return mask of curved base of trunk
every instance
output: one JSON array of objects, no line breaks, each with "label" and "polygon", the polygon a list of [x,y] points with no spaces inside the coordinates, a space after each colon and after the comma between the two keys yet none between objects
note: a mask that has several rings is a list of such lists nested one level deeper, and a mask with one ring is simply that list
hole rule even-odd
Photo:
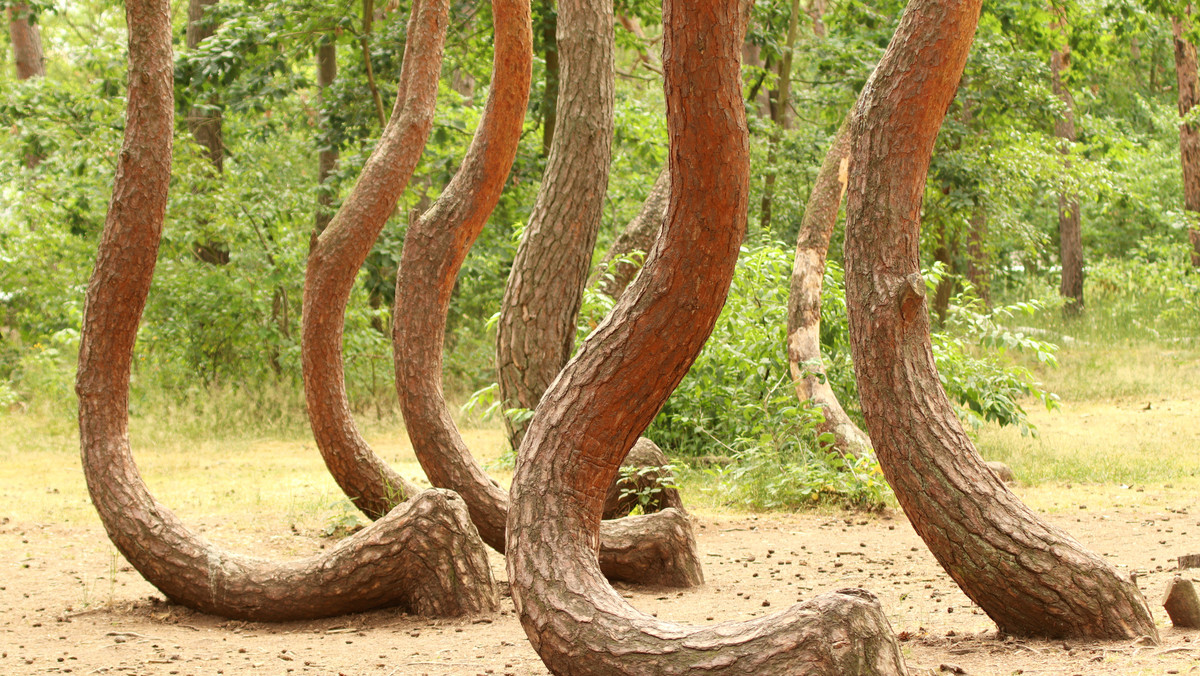
[{"label": "curved base of trunk", "polygon": [[628,517],[601,523],[599,565],[604,576],[610,580],[662,587],[685,588],[702,585],[704,581],[702,568],[691,522],[683,513],[670,508],[654,514]]}]

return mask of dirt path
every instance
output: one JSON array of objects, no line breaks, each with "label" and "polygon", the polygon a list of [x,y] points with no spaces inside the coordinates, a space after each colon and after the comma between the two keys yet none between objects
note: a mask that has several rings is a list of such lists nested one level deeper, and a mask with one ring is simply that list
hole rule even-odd
[{"label": "dirt path", "polygon": [[[1114,503],[1107,487],[1034,489],[1029,502],[1060,505],[1049,518],[1116,563],[1136,571],[1162,629],[1163,645],[998,639],[994,626],[940,570],[901,513],[812,515],[699,516],[699,543],[709,583],[689,592],[620,589],[635,606],[664,618],[699,624],[764,615],[823,591],[860,586],[877,593],[901,637],[911,672],[987,674],[1163,674],[1200,672],[1200,632],[1171,629],[1158,601],[1181,553],[1200,552],[1200,502],[1185,491],[1124,489],[1131,499]],[[273,625],[227,621],[168,604],[115,554],[100,526],[68,526],[11,521],[0,514],[0,674],[373,674],[394,675],[547,674],[528,643],[507,598],[502,612],[492,617],[432,622],[386,611],[312,622]],[[315,532],[280,535],[199,523],[212,537],[231,547],[295,556],[326,544]],[[493,556],[495,575],[504,579],[503,559]]]}]

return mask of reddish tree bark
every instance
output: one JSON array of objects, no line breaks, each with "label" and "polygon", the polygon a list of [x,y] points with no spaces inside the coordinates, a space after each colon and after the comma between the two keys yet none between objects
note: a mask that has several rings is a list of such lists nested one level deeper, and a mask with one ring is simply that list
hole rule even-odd
[{"label": "reddish tree bark", "polygon": [[749,162],[739,63],[741,35],[737,0],[686,2],[664,1],[666,99],[670,142],[671,204],[663,231],[643,272],[622,296],[609,318],[595,331],[547,391],[520,449],[508,524],[511,547],[506,558],[514,599],[527,635],[552,673],[573,675],[664,674],[899,674],[905,672],[897,645],[876,600],[861,589],[838,592],[763,618],[705,628],[687,627],[665,622],[633,609],[605,581],[596,562],[603,500],[623,458],[691,364],[708,336],[724,302],[744,232],[748,196]]},{"label": "reddish tree bark", "polygon": [[811,401],[822,409],[825,419],[818,427],[818,433],[831,433],[834,437],[833,449],[844,455],[859,456],[870,452],[870,440],[847,415],[826,379],[820,347],[821,295],[829,244],[848,181],[850,141],[848,116],[842,123],[822,163],[808,200],[798,238],[793,269],[791,274],[788,307],[787,348],[790,370],[798,398],[802,401]]},{"label": "reddish tree bark", "polygon": [[395,604],[417,613],[445,615],[495,611],[498,602],[486,556],[460,499],[446,491],[428,491],[359,533],[318,556],[282,564],[221,551],[192,532],[149,493],[131,456],[127,433],[130,366],[138,327],[151,282],[167,203],[173,124],[173,66],[169,6],[165,0],[130,0],[126,3],[130,60],[125,139],[119,157],[113,194],[85,307],[77,381],[82,459],[89,492],[110,538],[122,555],[147,579],[172,600],[204,612],[252,620],[294,620],[362,611]]},{"label": "reddish tree bark", "polygon": [[872,441],[884,472],[911,522],[949,575],[1006,633],[1057,637],[1122,638],[1158,635],[1147,606],[1135,584],[1065,533],[1044,523],[1015,497],[985,465],[962,428],[940,383],[931,352],[925,284],[919,272],[918,247],[921,206],[934,140],[957,87],[979,13],[980,1],[960,2],[935,1],[911,3],[856,108],[848,204],[846,276],[852,346],[862,404]]},{"label": "reddish tree bark", "polygon": [[22,80],[45,76],[45,64],[40,33],[37,24],[30,21],[31,15],[29,6],[24,3],[15,3],[7,8],[11,43],[12,43],[14,59],[18,79]]},{"label": "reddish tree bark", "polygon": [[356,185],[308,255],[303,303],[302,364],[310,423],[320,452],[336,481],[359,509],[372,518],[380,518],[394,506],[416,494],[417,488],[397,473],[371,450],[354,423],[344,382],[342,343],[346,308],[358,272],[404,190],[420,156],[432,124],[448,14],[447,0],[416,0],[410,18],[398,94],[392,114]]},{"label": "reddish tree bark", "polygon": [[[472,517],[485,542],[499,551],[504,551],[508,495],[475,461],[450,416],[441,387],[444,330],[450,298],[462,262],[498,200],[516,152],[528,94],[531,51],[528,22],[528,4],[513,0],[496,0],[494,12],[497,33],[496,74],[482,124],[457,175],[433,207],[409,228],[397,280],[393,338],[398,392],[406,426],[416,454],[432,484],[458,491],[470,507]],[[702,578],[689,522],[675,511],[651,518],[609,524],[605,529],[604,568],[614,578],[646,583],[679,586],[699,585]]]},{"label": "reddish tree bark", "polygon": [[[1193,220],[1189,225],[1189,240],[1193,247],[1192,266],[1200,267],[1200,219],[1200,125],[1180,123],[1180,149],[1184,191],[1185,210],[1191,213]],[[1181,117],[1186,116],[1200,99],[1200,82],[1198,78],[1197,55],[1196,47],[1188,41],[1185,32],[1190,29],[1190,4],[1186,16],[1172,18],[1174,51],[1178,89],[1178,109]]]},{"label": "reddish tree bark", "polygon": [[642,267],[624,259],[614,264],[614,260],[627,256],[635,251],[649,252],[660,230],[666,212],[669,189],[669,171],[664,167],[644,201],[641,210],[627,225],[608,250],[598,266],[600,271],[587,283],[613,299],[617,299]]},{"label": "reddish tree bark", "polygon": [[[556,127],[540,189],[516,255],[502,301],[497,334],[498,381],[503,408],[535,409],[546,387],[564,365],[574,349],[576,322],[601,220],[611,158],[614,100],[614,21],[612,3],[598,0],[560,0],[557,18],[557,54],[561,67]],[[505,418],[512,447],[519,446],[523,425]]]},{"label": "reddish tree bark", "polygon": [[[1064,314],[1069,316],[1079,314],[1084,308],[1083,283],[1083,260],[1080,207],[1077,194],[1064,190],[1059,196],[1058,205],[1061,274],[1060,294],[1066,301],[1063,307]],[[1055,135],[1061,140],[1059,148],[1064,158],[1063,163],[1064,173],[1070,169],[1070,148],[1076,138],[1073,97],[1062,80],[1063,72],[1070,67],[1070,46],[1064,42],[1062,47],[1052,52],[1051,63],[1052,89],[1065,105],[1065,112],[1055,122]],[[1055,31],[1064,30],[1066,25],[1065,10],[1055,6],[1052,10],[1055,17],[1051,27]]]}]

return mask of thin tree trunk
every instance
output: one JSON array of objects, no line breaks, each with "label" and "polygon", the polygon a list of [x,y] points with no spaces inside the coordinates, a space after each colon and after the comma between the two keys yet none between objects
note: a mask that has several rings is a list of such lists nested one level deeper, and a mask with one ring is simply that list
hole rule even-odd
[{"label": "thin tree trunk", "polygon": [[[433,485],[455,489],[466,501],[481,535],[491,547],[504,552],[508,495],[474,460],[448,412],[441,385],[444,331],[450,299],[461,264],[498,200],[517,149],[529,85],[529,62],[532,57],[527,22],[527,5],[515,0],[496,0],[496,74],[483,121],[459,172],[433,207],[410,227],[403,250],[395,297],[393,346],[396,361],[397,387],[406,426],[416,454]],[[604,529],[601,557],[604,570],[613,578],[656,585],[693,586],[702,580],[690,524],[675,511],[663,515],[609,523]]]},{"label": "thin tree trunk", "polygon": [[967,250],[967,278],[986,305],[991,306],[990,291],[990,255],[986,244],[988,231],[988,220],[986,207],[977,203],[972,212],[969,223]]},{"label": "thin tree trunk", "polygon": [[[448,18],[447,0],[417,0],[410,18],[398,93],[392,115],[359,180],[309,254],[305,278],[302,318],[302,365],[309,418],[319,450],[335,479],[360,510],[376,519],[416,493],[417,488],[375,455],[354,424],[344,381],[342,342],[346,307],[359,270],[391,214],[418,161],[431,128]],[[386,493],[381,495],[375,488],[382,485]]]},{"label": "thin tree trunk", "polygon": [[911,522],[947,573],[1007,634],[1111,639],[1158,635],[1148,608],[1136,586],[1100,557],[1088,551],[1066,533],[1042,522],[988,469],[963,429],[941,386],[932,355],[925,283],[919,271],[919,230],[922,199],[935,138],[958,83],[978,17],[980,0],[941,6],[910,5],[889,48],[865,88],[856,110],[847,214],[846,279],[852,348],[863,410],[881,467]]},{"label": "thin tree trunk", "polygon": [[543,95],[540,107],[542,115],[542,156],[549,157],[551,148],[556,129],[560,81],[559,49],[557,42],[557,15],[554,0],[541,0],[542,20],[540,24],[544,66],[544,82]]},{"label": "thin tree trunk", "polygon": [[669,170],[664,166],[644,201],[642,208],[613,243],[599,264],[597,273],[589,280],[588,285],[596,287],[599,291],[614,299],[618,298],[642,267],[626,258],[635,251],[648,253],[656,240],[666,214],[670,183]]},{"label": "thin tree trunk", "polygon": [[778,87],[774,97],[773,118],[775,125],[768,143],[768,149],[760,211],[760,230],[765,233],[770,232],[771,225],[774,188],[778,173],[777,160],[778,147],[782,141],[783,133],[790,128],[790,81],[792,68],[794,47],[797,35],[800,11],[800,0],[792,0],[784,52],[777,69]]},{"label": "thin tree trunk", "polygon": [[[1189,225],[1189,239],[1192,246],[1192,265],[1200,268],[1200,125],[1180,123],[1180,149],[1184,191],[1185,210],[1192,216]],[[1187,40],[1185,33],[1190,27],[1190,4],[1186,16],[1172,18],[1174,50],[1178,89],[1178,109],[1181,117],[1186,116],[1200,99],[1200,83],[1197,72],[1197,48]]]},{"label": "thin tree trunk", "polygon": [[26,3],[15,3],[7,8],[10,36],[18,79],[23,80],[45,76],[45,63],[39,29],[36,23],[31,22],[31,11]]},{"label": "thin tree trunk", "polygon": [[847,415],[826,379],[820,346],[821,296],[829,244],[845,191],[850,159],[849,115],[838,130],[819,171],[807,204],[798,238],[793,269],[790,280],[788,307],[787,347],[790,369],[798,398],[802,401],[811,401],[822,408],[825,419],[816,432],[834,434],[834,449],[843,455],[860,456],[870,452],[870,440]]},{"label": "thin tree trunk", "polygon": [[[1077,194],[1064,190],[1058,197],[1058,209],[1061,273],[1060,294],[1066,301],[1062,311],[1068,316],[1077,315],[1084,310],[1083,280],[1083,260],[1080,207]],[[1064,173],[1070,170],[1070,149],[1076,138],[1073,97],[1062,80],[1063,72],[1070,67],[1070,46],[1064,42],[1062,48],[1052,51],[1051,62],[1052,89],[1065,105],[1065,113],[1055,122],[1055,134],[1060,140],[1060,151],[1064,158],[1063,169]],[[1066,23],[1064,9],[1053,8],[1054,18],[1051,28],[1054,32],[1065,30]]]},{"label": "thin tree trunk", "polygon": [[82,461],[90,495],[114,545],[141,574],[173,601],[201,611],[236,618],[263,621],[307,619],[397,605],[420,614],[449,615],[495,611],[498,601],[484,549],[475,534],[461,500],[448,491],[428,491],[377,523],[315,557],[284,563],[223,552],[197,536],[149,494],[130,453],[127,429],[130,367],[137,330],[152,279],[167,202],[173,125],[173,68],[169,6],[165,0],[127,0],[130,61],[125,140],[119,156],[114,189],[85,308],[77,380]]},{"label": "thin tree trunk", "polygon": [[933,309],[939,327],[944,325],[948,310],[950,300],[956,284],[955,267],[955,257],[958,247],[955,235],[947,231],[948,227],[943,226],[937,234],[938,238],[937,243],[933,252],[933,257],[936,262],[943,263],[944,276],[939,280],[935,290]]},{"label": "thin tree trunk", "polygon": [[548,390],[520,449],[508,525],[510,544],[507,561],[513,599],[528,637],[552,673],[573,676],[684,674],[771,676],[777,674],[884,675],[905,673],[898,647],[877,601],[864,590],[831,593],[771,616],[701,628],[668,623],[632,608],[601,576],[596,557],[604,498],[627,451],[683,377],[711,331],[725,299],[743,237],[748,199],[749,167],[738,55],[742,37],[737,0],[687,3],[664,1],[666,101],[670,145],[671,207],[661,237],[641,275],[622,296],[608,320],[589,337],[580,352]]},{"label": "thin tree trunk", "polygon": [[378,88],[374,74],[370,51],[370,44],[372,39],[374,14],[374,0],[363,0],[362,11],[362,28],[360,34],[360,44],[368,88],[371,93],[378,121],[381,128],[385,126],[387,121],[386,112]]},{"label": "thin tree trunk", "polygon": [[[579,308],[602,216],[611,159],[614,101],[614,19],[611,3],[594,0],[564,0],[559,3],[557,26],[558,56],[562,67],[556,129],[543,179],[505,289],[497,332],[497,361],[501,401],[505,409],[535,409],[542,394],[573,352]],[[524,425],[506,416],[506,425],[513,448],[519,447]]]},{"label": "thin tree trunk", "polygon": [[[331,209],[334,196],[330,178],[337,166],[339,154],[337,147],[327,141],[318,152],[318,185],[317,208],[314,219],[314,228],[310,243],[310,251],[315,248],[318,238],[328,225],[333,216]],[[320,45],[317,52],[317,83],[323,109],[328,103],[329,90],[337,76],[336,42],[332,40]],[[323,115],[319,124],[323,133],[329,133],[327,118]]]},{"label": "thin tree trunk", "polygon": [[[223,171],[224,146],[223,142],[222,121],[219,97],[214,94],[204,102],[192,106],[187,115],[186,122],[189,130],[198,143],[206,149],[209,160],[219,173]],[[220,0],[189,0],[188,9],[188,22],[186,32],[186,43],[189,50],[193,50],[205,39],[213,35],[216,29],[205,17],[206,10],[216,5]]]}]

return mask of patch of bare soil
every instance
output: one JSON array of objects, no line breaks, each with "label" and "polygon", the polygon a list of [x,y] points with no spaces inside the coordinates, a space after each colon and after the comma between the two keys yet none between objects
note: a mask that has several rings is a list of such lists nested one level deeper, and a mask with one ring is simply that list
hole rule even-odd
[{"label": "patch of bare soil", "polygon": [[[698,534],[708,584],[690,591],[618,588],[636,607],[689,625],[744,619],[770,613],[824,591],[860,586],[878,594],[902,643],[913,674],[1182,674],[1200,672],[1200,631],[1172,629],[1159,602],[1180,554],[1200,552],[1200,501],[1175,497],[1172,505],[1060,511],[1048,517],[1115,563],[1136,572],[1162,630],[1163,644],[1129,641],[1109,643],[1028,640],[998,636],[994,626],[943,573],[901,513],[816,515],[698,516]],[[547,673],[527,641],[508,598],[498,615],[454,620],[426,620],[390,610],[317,621],[276,625],[228,621],[169,604],[114,552],[101,528],[10,521],[0,516],[0,674],[311,674],[454,675]],[[233,549],[296,556],[328,544],[314,533],[269,534],[211,523],[201,525],[210,537]],[[497,579],[505,577],[502,557],[492,556]]]}]

